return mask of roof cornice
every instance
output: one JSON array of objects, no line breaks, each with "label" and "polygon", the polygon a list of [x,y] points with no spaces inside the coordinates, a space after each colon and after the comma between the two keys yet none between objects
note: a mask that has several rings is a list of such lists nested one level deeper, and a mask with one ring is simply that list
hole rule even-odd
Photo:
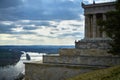
[{"label": "roof cornice", "polygon": [[103,3],[97,3],[89,4],[85,4],[82,2],[81,4],[83,8],[87,8],[94,7],[104,6],[115,5],[115,2],[111,2]]}]

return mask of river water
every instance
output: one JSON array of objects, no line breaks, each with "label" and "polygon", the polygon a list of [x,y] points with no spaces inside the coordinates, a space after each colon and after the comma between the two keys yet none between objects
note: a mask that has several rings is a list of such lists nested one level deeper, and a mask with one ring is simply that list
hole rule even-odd
[{"label": "river water", "polygon": [[[59,49],[64,48],[74,48],[74,46],[58,46],[44,45],[36,46],[32,45],[34,46],[0,46],[0,80],[14,80],[16,77],[17,76],[21,73],[24,73],[25,71],[25,65],[23,64],[24,62],[37,61],[42,61],[42,56],[48,54],[46,55],[50,54],[48,55],[54,54],[54,55],[58,53]],[[27,53],[27,57],[26,59],[26,55]]]},{"label": "river water", "polygon": [[[24,73],[25,71],[25,67],[24,62],[37,61],[41,61],[42,60],[42,56],[46,54],[44,53],[40,53],[28,52],[24,52],[24,54],[22,54],[19,61],[14,65],[8,65],[4,67],[0,67],[0,80],[14,80],[16,77],[17,76],[21,73]],[[31,60],[27,60],[26,58],[26,54],[28,54],[30,56]]]}]

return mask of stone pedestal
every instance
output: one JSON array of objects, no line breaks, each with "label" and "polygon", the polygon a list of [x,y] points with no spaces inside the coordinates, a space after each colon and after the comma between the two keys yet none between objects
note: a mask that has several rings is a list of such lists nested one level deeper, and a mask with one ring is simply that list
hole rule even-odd
[{"label": "stone pedestal", "polygon": [[86,38],[75,42],[75,48],[78,49],[101,49],[106,50],[110,48],[109,43],[110,41],[111,43],[111,39],[109,38]]}]

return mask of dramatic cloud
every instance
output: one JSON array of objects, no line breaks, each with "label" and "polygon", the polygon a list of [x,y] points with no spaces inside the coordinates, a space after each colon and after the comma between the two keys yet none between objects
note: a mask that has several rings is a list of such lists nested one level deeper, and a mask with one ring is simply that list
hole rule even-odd
[{"label": "dramatic cloud", "polygon": [[[59,45],[69,45],[74,44],[74,41],[82,39],[84,36],[84,19],[83,10],[81,6],[81,4],[82,0],[0,0],[0,45]],[[83,2],[89,4],[93,3],[93,0],[83,0]],[[115,0],[94,0],[97,2],[113,1]]]},{"label": "dramatic cloud", "polygon": [[[65,0],[9,0],[11,1],[7,0],[4,1],[2,0],[2,4],[1,5],[5,4],[4,5],[3,7],[1,6],[2,9],[0,9],[0,18],[1,16],[0,20],[17,20],[21,19],[21,20],[25,19],[36,20],[61,20],[68,19],[66,20],[76,19],[80,19],[80,17],[79,16],[82,11],[80,5],[80,1],[76,0],[77,1]],[[1,0],[0,2],[1,4]]]},{"label": "dramatic cloud", "polygon": [[[40,44],[45,44],[49,43],[47,41],[57,40],[59,45],[60,42],[62,46],[62,44],[69,44],[71,43],[69,42],[73,42],[71,44],[73,44],[74,40],[77,39],[77,40],[83,38],[83,32],[84,30],[83,25],[84,21],[82,20],[70,20],[54,21],[48,21],[32,20],[20,20],[18,21],[1,21],[0,26],[1,26],[0,29],[0,33],[2,37],[1,36],[0,40],[4,42],[2,43],[1,41],[1,45],[2,44],[6,42],[7,39],[10,43],[12,39],[14,43],[14,44],[18,42],[18,44],[22,43],[22,39],[23,40],[23,44],[30,44],[34,43],[34,41]],[[69,41],[67,42],[63,41],[63,43],[60,41],[62,40],[66,40],[64,39],[68,40],[69,38]],[[52,42],[48,44],[53,44],[53,42]],[[54,43],[57,44],[57,42]],[[75,24],[77,25],[74,25]]]},{"label": "dramatic cloud", "polygon": [[15,26],[11,23],[13,22],[4,21],[6,22],[2,21],[0,23],[0,33],[4,33],[9,34],[12,32],[11,28],[15,28]]},{"label": "dramatic cloud", "polygon": [[18,6],[22,4],[22,0],[0,0],[0,8],[7,8],[14,7]]}]

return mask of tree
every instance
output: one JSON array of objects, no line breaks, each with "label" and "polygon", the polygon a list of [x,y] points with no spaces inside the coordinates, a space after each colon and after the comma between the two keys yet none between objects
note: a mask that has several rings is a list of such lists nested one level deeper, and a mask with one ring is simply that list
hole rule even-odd
[{"label": "tree", "polygon": [[98,25],[103,26],[105,26],[101,29],[106,32],[107,36],[111,38],[112,40],[110,43],[111,48],[109,49],[109,53],[111,53],[115,55],[119,55],[120,57],[120,0],[118,0],[115,2],[116,10],[117,11],[111,11],[106,13],[106,16],[107,20],[103,21],[102,20],[98,21]]}]

